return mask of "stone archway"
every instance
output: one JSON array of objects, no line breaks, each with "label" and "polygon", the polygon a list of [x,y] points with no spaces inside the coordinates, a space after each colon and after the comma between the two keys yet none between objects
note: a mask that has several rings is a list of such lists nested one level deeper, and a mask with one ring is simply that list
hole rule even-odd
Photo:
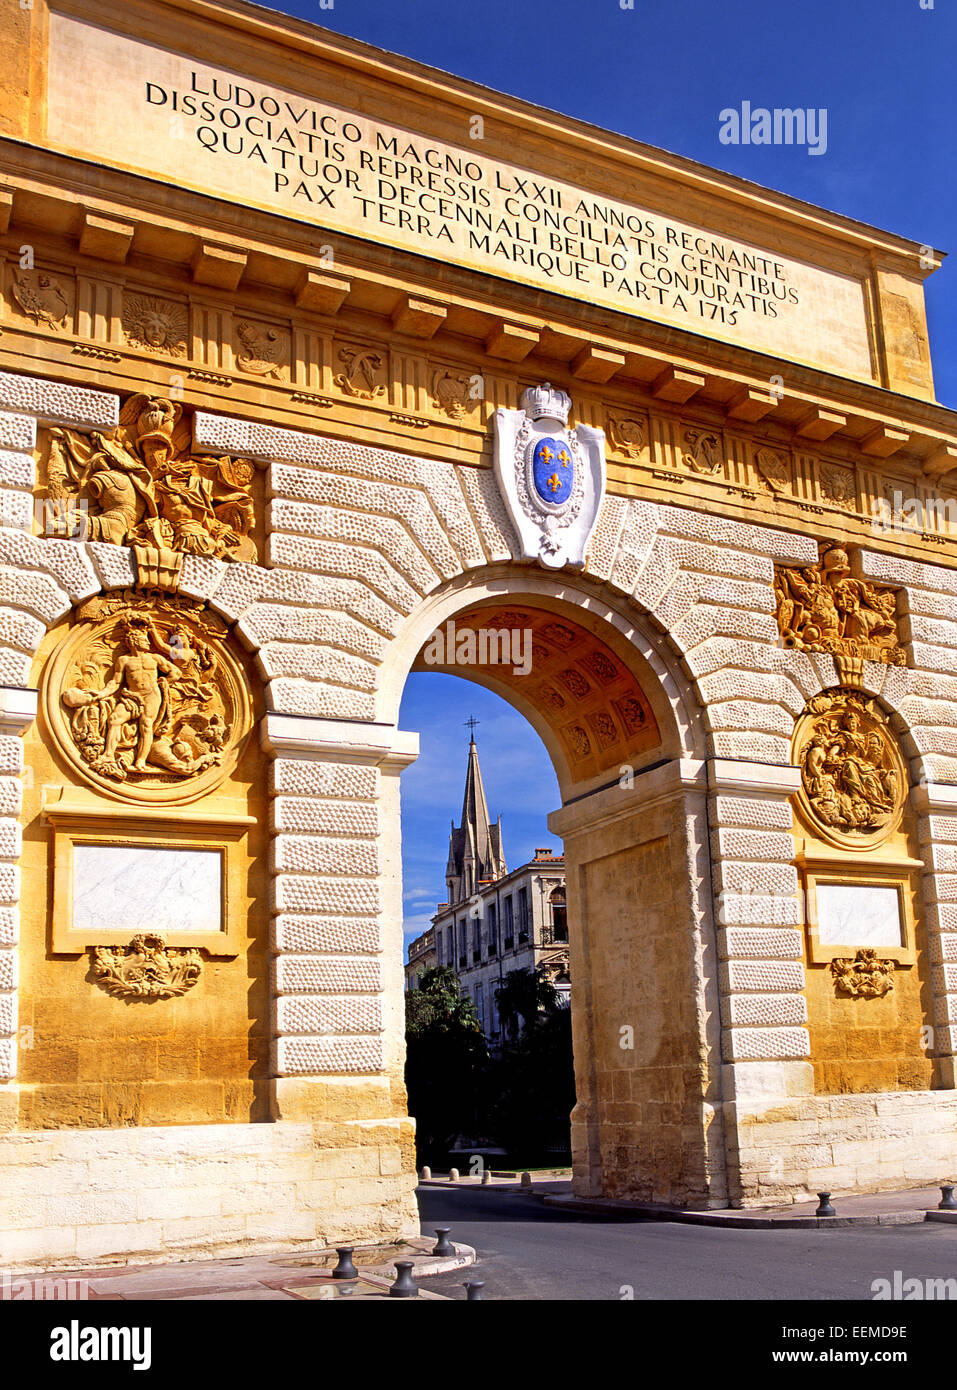
[{"label": "stone archway", "polygon": [[469,678],[499,694],[528,719],[551,755],[563,803],[549,818],[549,828],[564,837],[577,1101],[572,1120],[574,1186],[581,1196],[630,1198],[705,1207],[728,1203],[723,1139],[712,1131],[721,1085],[717,957],[712,916],[704,736],[696,703],[665,643],[641,620],[609,601],[599,585],[563,576],[559,581],[523,567],[493,567],[443,587],[410,617],[382,679],[383,696],[395,700],[408,671],[434,670]]}]

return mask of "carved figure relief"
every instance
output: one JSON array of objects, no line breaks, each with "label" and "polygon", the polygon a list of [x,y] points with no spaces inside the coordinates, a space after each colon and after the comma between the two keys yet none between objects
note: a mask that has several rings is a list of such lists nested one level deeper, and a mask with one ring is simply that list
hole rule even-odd
[{"label": "carved figure relief", "polygon": [[149,350],[158,351],[177,357],[185,356],[188,327],[188,316],[185,306],[144,295],[135,295],[124,296],[122,322],[127,341],[133,345]]},{"label": "carved figure relief", "polygon": [[896,615],[897,594],[895,590],[851,577],[848,552],[839,545],[824,549],[818,565],[802,568],[776,567],[775,580],[778,624],[784,646],[809,651],[829,652],[902,666],[906,664],[906,654],[899,642]]},{"label": "carved figure relief", "polygon": [[823,497],[850,511],[856,510],[856,483],[854,470],[833,465],[822,464],[820,468],[820,486]]},{"label": "carved figure relief", "polygon": [[830,963],[830,969],[835,981],[836,989],[855,997],[871,998],[882,997],[893,989],[892,975],[895,969],[895,961],[880,958],[872,947],[859,949],[854,958],[835,958]]},{"label": "carved figure relief", "polygon": [[208,791],[231,769],[250,725],[249,702],[242,673],[223,642],[226,626],[201,603],[174,595],[154,599],[126,590],[91,599],[77,610],[77,624],[48,666],[43,682],[46,716],[64,753],[87,780],[108,791],[135,800],[189,800]]},{"label": "carved figure relief", "polygon": [[348,395],[364,399],[372,399],[385,393],[385,386],[378,380],[383,364],[382,354],[357,348],[343,348],[338,352],[339,359],[344,365],[345,370],[334,377],[335,384]]},{"label": "carved figure relief", "polygon": [[22,310],[38,325],[42,323],[56,331],[64,326],[69,307],[69,301],[59,281],[50,273],[36,269],[13,271],[11,290],[14,298]]},{"label": "carved figure relief", "polygon": [[255,467],[245,459],[192,457],[190,430],[180,405],[139,393],[126,401],[121,409],[119,426],[110,436],[95,431],[90,437],[69,429],[51,428],[47,467],[47,486],[51,499],[77,498],[81,504],[73,510],[73,533],[82,539],[143,546],[254,563],[258,555],[251,533],[255,519],[251,491]]},{"label": "carved figure relief", "polygon": [[92,973],[98,983],[112,996],[134,999],[163,999],[181,996],[194,986],[202,974],[203,962],[198,949],[167,947],[163,935],[147,933],[138,935],[125,947],[96,947],[92,949]]},{"label": "carved figure relief", "polygon": [[236,326],[236,333],[243,349],[237,352],[236,361],[239,368],[246,373],[263,376],[271,376],[281,380],[283,373],[281,361],[283,350],[283,336],[280,331],[265,325],[240,320]]},{"label": "carved figure relief", "polygon": [[825,840],[842,845],[876,844],[887,837],[898,825],[907,787],[906,769],[896,740],[878,703],[858,691],[842,689],[825,692],[810,699],[795,731],[794,761],[801,767],[800,805]]},{"label": "carved figure relief", "polygon": [[616,417],[608,416],[609,437],[616,451],[625,454],[630,458],[637,458],[644,450],[647,443],[647,423],[644,419]]},{"label": "carved figure relief", "polygon": [[713,433],[689,429],[684,436],[684,441],[689,447],[690,452],[684,453],[683,460],[686,466],[697,472],[714,474],[720,463],[720,443],[718,437]]}]

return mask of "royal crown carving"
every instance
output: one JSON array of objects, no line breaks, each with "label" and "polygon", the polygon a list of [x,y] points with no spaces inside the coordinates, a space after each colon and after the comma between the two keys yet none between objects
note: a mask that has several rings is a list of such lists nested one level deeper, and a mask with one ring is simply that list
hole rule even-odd
[{"label": "royal crown carving", "polygon": [[843,689],[825,692],[810,699],[796,728],[794,759],[801,769],[800,803],[806,815],[824,839],[842,846],[878,843],[892,833],[899,821],[907,785],[906,768],[895,737],[879,704],[859,691]]},{"label": "royal crown carving", "polygon": [[126,947],[95,947],[92,951],[92,974],[97,983],[113,996],[130,999],[166,999],[182,996],[198,982],[203,970],[202,957],[196,948],[167,948],[164,936],[154,933],[136,935]]},{"label": "royal crown carving", "polygon": [[806,651],[831,653],[902,666],[906,664],[906,654],[900,643],[896,619],[897,591],[852,576],[848,551],[840,546],[824,547],[818,564],[802,568],[776,567],[775,582],[778,626],[784,646]]},{"label": "royal crown carving", "polygon": [[72,499],[69,530],[83,539],[135,545],[255,563],[258,553],[253,539],[254,507],[251,492],[255,469],[250,461],[228,457],[194,457],[191,453],[191,433],[181,405],[140,393],[124,402],[117,429],[110,435],[95,432],[89,437],[70,429],[51,428],[46,470],[47,491],[55,502]]},{"label": "royal crown carving", "polygon": [[128,590],[91,599],[77,611],[77,623],[47,667],[43,687],[44,708],[51,728],[67,760],[85,779],[114,796],[141,801],[184,801],[205,794],[232,769],[250,726],[250,704],[242,671],[226,647],[226,625],[200,603],[178,596],[149,598]]}]

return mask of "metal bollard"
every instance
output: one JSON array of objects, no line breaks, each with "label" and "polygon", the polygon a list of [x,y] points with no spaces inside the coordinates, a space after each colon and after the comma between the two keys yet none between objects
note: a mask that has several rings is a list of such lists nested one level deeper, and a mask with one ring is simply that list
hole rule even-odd
[{"label": "metal bollard", "polygon": [[454,1256],[456,1252],[454,1246],[448,1239],[450,1228],[435,1228],[435,1230],[438,1240],[431,1252],[433,1256]]},{"label": "metal bollard", "polygon": [[815,1212],[815,1216],[822,1217],[836,1216],[836,1212],[834,1208],[830,1203],[830,1192],[818,1192],[819,1205]]},{"label": "metal bollard", "polygon": [[491,1174],[490,1170],[486,1169],[483,1172],[481,1180],[482,1185],[487,1185],[491,1183]]},{"label": "metal bollard", "polygon": [[481,1280],[466,1281],[464,1285],[466,1292],[467,1301],[484,1301],[484,1297],[483,1292],[485,1281]]},{"label": "metal bollard", "polygon": [[522,1188],[530,1188],[532,1185],[532,1179],[531,1175],[527,1170],[521,1173],[520,1181]]},{"label": "metal bollard", "polygon": [[957,1202],[954,1198],[954,1185],[941,1185],[942,1200],[938,1203],[938,1209],[943,1210],[957,1210]]},{"label": "metal bollard", "polygon": [[411,1272],[413,1265],[413,1261],[396,1261],[395,1266],[397,1273],[396,1279],[389,1290],[389,1297],[403,1298],[418,1297],[419,1289],[412,1277]]},{"label": "metal bollard", "polygon": [[335,1248],[340,1259],[332,1272],[333,1279],[347,1279],[351,1280],[359,1278],[352,1259],[354,1247],[347,1246]]}]

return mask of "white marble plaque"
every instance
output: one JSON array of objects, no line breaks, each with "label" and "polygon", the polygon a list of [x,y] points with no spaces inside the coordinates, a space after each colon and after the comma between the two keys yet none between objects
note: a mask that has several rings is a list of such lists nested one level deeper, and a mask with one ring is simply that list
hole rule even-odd
[{"label": "white marble plaque", "polygon": [[818,883],[816,887],[819,944],[824,945],[849,945],[865,947],[899,947],[903,946],[900,894],[896,887],[879,885]]},{"label": "white marble plaque", "polygon": [[219,850],[207,849],[75,844],[73,851],[73,889],[72,924],[74,931],[115,931],[122,940],[142,931],[166,933],[222,931],[223,927],[223,856]]}]

